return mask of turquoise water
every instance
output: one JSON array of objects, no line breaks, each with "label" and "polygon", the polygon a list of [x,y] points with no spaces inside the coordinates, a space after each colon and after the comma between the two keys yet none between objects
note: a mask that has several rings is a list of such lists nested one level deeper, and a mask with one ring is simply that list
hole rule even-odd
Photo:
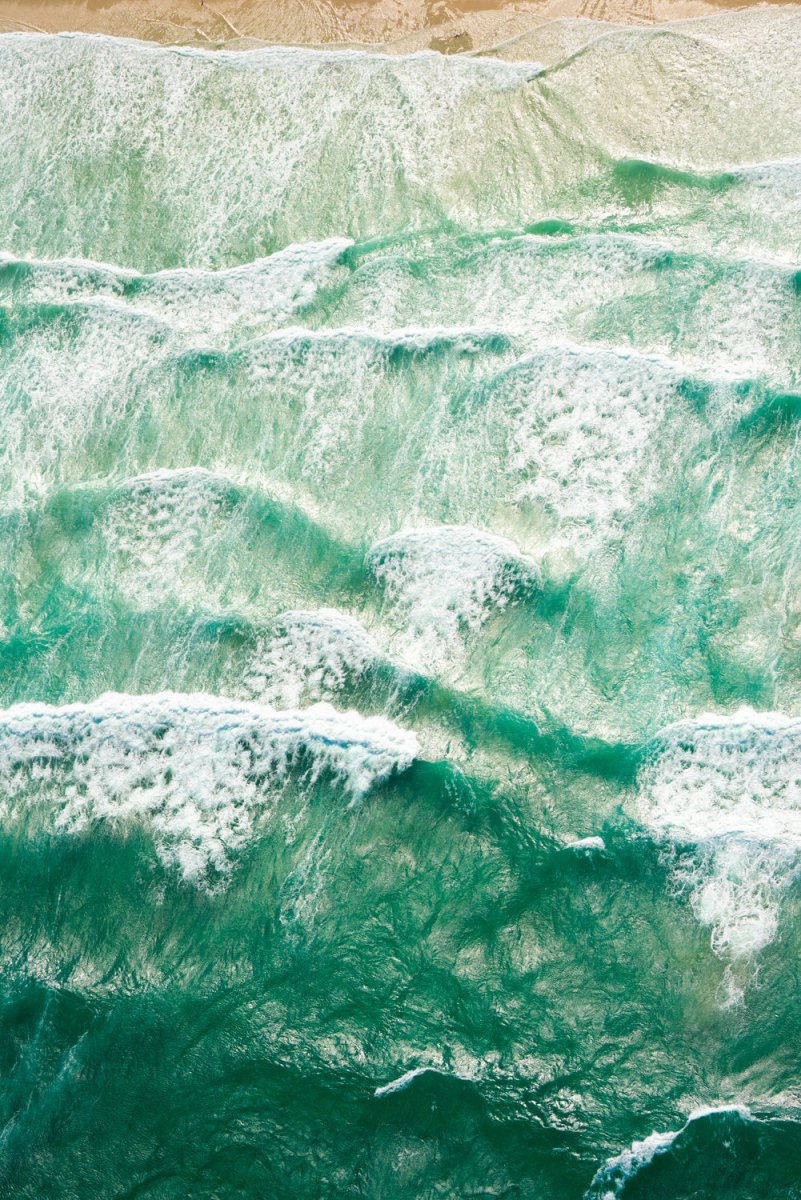
[{"label": "turquoise water", "polygon": [[602,36],[589,23],[557,24],[503,48],[508,60],[280,49],[226,53],[167,49],[98,37],[0,36],[0,1051],[0,1195],[16,1198],[524,1197],[533,1200],[801,1198],[801,892],[801,139],[799,15],[781,8]]}]

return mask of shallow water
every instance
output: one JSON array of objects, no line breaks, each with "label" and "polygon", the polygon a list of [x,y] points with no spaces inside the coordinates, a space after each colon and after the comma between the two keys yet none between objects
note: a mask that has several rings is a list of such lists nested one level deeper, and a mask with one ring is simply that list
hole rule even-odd
[{"label": "shallow water", "polygon": [[235,54],[170,50],[100,37],[0,36],[0,700],[0,1192],[15,1197],[289,1197],[772,1198],[801,1196],[798,1060],[801,830],[801,453],[800,16],[779,8],[600,36],[556,64],[274,49]]}]

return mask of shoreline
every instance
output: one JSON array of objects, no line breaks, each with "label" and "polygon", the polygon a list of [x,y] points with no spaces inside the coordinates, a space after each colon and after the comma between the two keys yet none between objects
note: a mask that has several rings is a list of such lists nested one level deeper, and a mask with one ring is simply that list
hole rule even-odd
[{"label": "shoreline", "polygon": [[357,47],[405,53],[428,49],[450,54],[486,52],[549,24],[561,21],[604,28],[642,27],[756,7],[774,7],[784,0],[753,4],[723,0],[494,0],[360,0],[214,0],[172,0],[158,4],[145,0],[0,0],[0,32],[83,32],[135,38],[156,43],[213,47],[245,48],[250,44]]}]

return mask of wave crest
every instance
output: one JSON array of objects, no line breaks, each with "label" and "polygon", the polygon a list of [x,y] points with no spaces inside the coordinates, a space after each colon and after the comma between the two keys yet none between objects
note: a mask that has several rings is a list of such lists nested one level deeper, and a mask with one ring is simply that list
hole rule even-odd
[{"label": "wave crest", "polygon": [[23,819],[44,806],[44,827],[52,832],[81,830],[94,822],[145,822],[152,832],[160,859],[176,865],[185,879],[201,881],[210,874],[227,874],[234,855],[252,836],[257,817],[269,811],[293,767],[311,781],[328,774],[352,799],[364,795],[374,784],[409,766],[419,750],[416,737],[386,719],[339,711],[324,702],[304,710],[277,711],[265,705],[230,701],[218,696],[167,693],[140,697],[110,693],[91,703],[57,707],[24,703],[0,712],[0,777],[5,795],[1,812],[5,822]]},{"label": "wave crest", "polygon": [[776,713],[758,713],[746,708],[730,716],[706,715],[667,727],[648,748],[639,776],[638,814],[645,824],[666,841],[678,847],[692,847],[690,854],[677,859],[676,880],[688,891],[694,912],[702,923],[712,927],[715,951],[737,958],[757,951],[774,938],[778,922],[778,900],[782,890],[797,872],[801,859],[801,720]]}]

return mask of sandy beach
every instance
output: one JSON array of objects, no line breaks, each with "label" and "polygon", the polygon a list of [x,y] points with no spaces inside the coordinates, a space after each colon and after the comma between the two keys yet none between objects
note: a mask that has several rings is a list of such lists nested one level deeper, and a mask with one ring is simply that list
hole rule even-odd
[{"label": "sandy beach", "polygon": [[81,31],[140,38],[163,43],[230,45],[240,46],[251,41],[285,44],[371,45],[402,52],[428,48],[448,53],[476,52],[493,47],[562,17],[631,25],[648,25],[745,6],[723,0],[595,0],[445,0],[213,0],[109,0],[0,0],[0,31]]}]

